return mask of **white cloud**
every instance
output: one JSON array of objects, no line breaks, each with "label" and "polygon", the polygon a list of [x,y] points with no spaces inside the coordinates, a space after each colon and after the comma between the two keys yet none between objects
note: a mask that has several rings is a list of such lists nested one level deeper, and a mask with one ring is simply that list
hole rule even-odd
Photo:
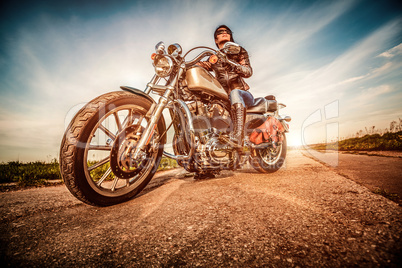
[{"label": "white cloud", "polygon": [[349,78],[339,83],[339,85],[342,85],[355,82],[363,79],[367,77],[367,75],[362,75],[364,76],[361,76]]},{"label": "white cloud", "polygon": [[362,100],[366,102],[372,101],[374,99],[384,94],[385,94],[389,93],[393,91],[393,88],[389,85],[382,85],[380,86],[363,90],[358,99]]},{"label": "white cloud", "polygon": [[[235,39],[250,52],[254,75],[248,81],[255,96],[274,94],[288,106],[284,111],[294,117],[291,126],[297,128],[306,117],[317,108],[357,89],[350,87],[365,82],[369,79],[401,68],[397,63],[385,63],[379,67],[368,60],[384,50],[384,43],[398,34],[394,21],[388,24],[337,57],[329,64],[313,68],[300,57],[299,45],[314,43],[317,33],[347,11],[356,1],[321,2],[301,11],[292,8],[277,15],[274,10],[267,9],[245,17],[243,7],[249,4],[242,1],[178,1],[166,3],[165,9],[149,9],[139,3],[130,9],[106,17],[88,18],[72,17],[66,21],[57,20],[51,15],[44,16],[32,25],[24,25],[10,44],[10,55],[13,60],[10,75],[2,84],[6,89],[0,101],[1,106],[10,110],[0,112],[8,117],[0,117],[1,128],[0,135],[5,135],[10,143],[25,148],[32,146],[45,146],[49,143],[56,144],[61,138],[64,128],[64,120],[71,107],[87,101],[103,93],[118,90],[120,85],[127,85],[143,89],[153,74],[150,56],[156,43],[162,40],[167,44],[179,42],[185,51],[197,45],[214,46],[212,32],[218,24],[228,24],[235,32]],[[392,55],[400,55],[401,44],[380,54],[382,58]],[[368,96],[387,89],[364,85]]]},{"label": "white cloud", "polygon": [[338,85],[343,85],[351,83],[356,83],[354,82],[360,81],[364,79],[371,79],[384,73],[385,72],[389,71],[394,65],[392,62],[386,62],[385,64],[381,66],[370,71],[366,74],[361,76],[349,78],[339,83]]},{"label": "white cloud", "polygon": [[[275,21],[270,21],[268,16],[265,15],[268,19],[256,16],[255,21],[260,22],[259,25],[251,27],[252,31],[249,31],[247,47],[250,48],[252,59],[253,68],[259,71],[254,73],[250,81],[255,82],[257,89],[266,90],[266,86],[261,86],[261,84],[267,84],[273,87],[282,87],[282,76],[288,76],[293,73],[299,74],[307,70],[299,66],[308,66],[308,62],[303,62],[299,47],[304,44],[314,43],[314,35],[347,11],[357,1],[335,1],[333,2],[318,3],[303,11],[294,11],[282,14],[278,17],[275,17]],[[299,81],[298,77],[295,78]]]},{"label": "white cloud", "polygon": [[397,55],[401,55],[402,53],[402,43],[400,43],[400,44],[384,52],[377,56],[381,57],[390,58],[391,58]]},{"label": "white cloud", "polygon": [[358,81],[361,82],[375,74],[378,75],[390,68],[393,65],[388,63],[379,68],[371,68],[372,60],[375,56],[377,51],[381,49],[387,41],[395,36],[400,32],[395,21],[386,25],[380,29],[374,32],[369,36],[353,47],[346,51],[329,64],[314,70],[306,72],[304,77],[301,79],[290,80],[284,83],[280,87],[281,91],[289,93],[303,92],[303,94],[298,94],[304,99],[328,97],[336,98],[350,92],[351,88],[346,86],[345,84]]},{"label": "white cloud", "polygon": [[[367,113],[376,110],[384,112],[390,106],[400,106],[400,100],[397,93],[402,91],[399,75],[402,70],[402,62],[389,62],[381,63],[375,59],[378,54],[388,43],[401,33],[398,20],[390,22],[368,36],[349,49],[345,51],[330,63],[313,70],[306,69],[286,74],[280,73],[275,76],[275,91],[281,96],[280,100],[287,104],[286,113],[292,115],[292,131],[299,129],[302,123],[310,114],[318,109],[322,109],[325,105],[339,99],[341,110],[338,120],[342,123],[352,114],[361,121],[367,123],[376,119],[366,117]],[[355,131],[354,129],[341,130],[346,133]],[[400,83],[393,86],[383,83],[396,83]],[[288,69],[292,71],[291,61]],[[379,82],[385,79],[386,82]]]},{"label": "white cloud", "polygon": [[[179,42],[185,51],[197,45],[213,44],[212,31],[219,21],[229,17],[237,8],[228,1],[224,4],[214,3],[179,1],[170,4],[170,11],[182,16],[173,16],[168,12],[162,12],[158,9],[146,10],[139,4],[126,11],[103,18],[82,18],[74,17],[63,21],[55,18],[50,14],[44,15],[30,25],[22,25],[11,41],[8,52],[12,62],[9,76],[1,82],[4,93],[0,101],[0,105],[4,108],[1,112],[0,124],[1,148],[13,146],[22,159],[31,160],[24,158],[27,148],[54,148],[56,152],[64,130],[65,118],[71,108],[80,103],[86,102],[103,93],[118,90],[120,85],[127,85],[143,89],[154,73],[150,57],[157,42],[162,40],[168,43]],[[4,160],[6,156],[0,155],[0,161]],[[204,14],[214,14],[213,18]]]}]

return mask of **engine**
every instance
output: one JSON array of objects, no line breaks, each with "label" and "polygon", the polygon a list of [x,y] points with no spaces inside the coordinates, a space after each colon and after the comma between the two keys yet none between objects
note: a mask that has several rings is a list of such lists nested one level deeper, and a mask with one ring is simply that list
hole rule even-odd
[{"label": "engine", "polygon": [[[231,163],[232,155],[232,149],[227,144],[227,140],[231,131],[231,121],[229,111],[225,108],[225,104],[219,101],[207,101],[209,102],[194,101],[194,102],[187,104],[193,116],[193,127],[194,125],[196,143],[195,146],[196,150],[195,155],[195,159],[200,168],[205,169],[223,169]],[[182,153],[185,151],[176,149],[176,153]]]}]

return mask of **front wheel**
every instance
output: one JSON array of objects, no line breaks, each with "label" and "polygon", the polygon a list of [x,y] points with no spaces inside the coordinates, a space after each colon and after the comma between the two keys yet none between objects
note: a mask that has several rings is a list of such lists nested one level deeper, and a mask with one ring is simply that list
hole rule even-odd
[{"label": "front wheel", "polygon": [[60,168],[63,179],[70,192],[80,200],[91,205],[108,206],[127,201],[139,193],[148,183],[155,173],[159,165],[163,151],[163,145],[159,143],[159,135],[165,131],[162,117],[149,143],[140,157],[136,160],[132,159],[130,152],[147,126],[148,120],[145,116],[153,103],[149,100],[127,92],[111,92],[98,97],[91,101],[79,111],[70,124],[65,133],[62,142],[60,152]]},{"label": "front wheel", "polygon": [[249,162],[253,168],[262,173],[270,173],[275,172],[280,169],[283,165],[285,161],[287,150],[287,145],[286,138],[285,134],[281,134],[283,135],[283,139],[282,143],[275,148],[271,147],[260,149],[252,149],[250,157]]}]

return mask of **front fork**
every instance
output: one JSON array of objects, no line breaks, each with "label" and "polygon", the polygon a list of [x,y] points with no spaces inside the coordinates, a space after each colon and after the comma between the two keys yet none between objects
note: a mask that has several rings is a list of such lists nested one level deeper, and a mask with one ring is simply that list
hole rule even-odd
[{"label": "front fork", "polygon": [[162,115],[163,110],[164,110],[168,103],[168,100],[174,89],[178,81],[178,78],[181,77],[185,67],[186,66],[182,65],[174,79],[173,78],[171,82],[168,86],[164,86],[154,85],[159,78],[155,75],[144,91],[147,94],[149,94],[153,88],[162,89],[166,89],[164,95],[159,99],[158,103],[151,113],[149,122],[135,148],[132,154],[132,159],[137,159],[140,157],[141,153],[150,141],[157,125],[157,123]]},{"label": "front fork", "polygon": [[134,150],[132,156],[133,159],[137,159],[139,157],[140,153],[144,148],[149,143],[152,136],[159,120],[162,114],[162,112],[166,106],[168,102],[168,99],[171,93],[171,91],[169,88],[161,98],[160,98],[158,103],[152,112],[148,125],[145,129],[141,136],[140,140],[138,141],[137,145]]}]

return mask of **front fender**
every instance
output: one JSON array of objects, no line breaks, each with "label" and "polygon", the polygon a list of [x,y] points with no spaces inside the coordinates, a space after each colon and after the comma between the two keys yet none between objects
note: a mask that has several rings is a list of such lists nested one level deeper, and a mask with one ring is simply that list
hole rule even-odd
[{"label": "front fender", "polygon": [[[148,100],[152,103],[156,103],[154,99],[150,96],[142,91],[138,89],[126,86],[120,86],[121,89],[128,92],[132,93],[140,97],[144,98]],[[162,129],[166,130],[166,126],[163,114],[162,114],[160,119],[158,123],[158,128],[161,127],[162,127]],[[166,144],[166,133],[162,138],[161,142],[162,144]]]},{"label": "front fender", "polygon": [[145,93],[141,90],[134,88],[126,86],[120,86],[121,89],[125,91],[127,91],[134,94],[145,98],[149,100],[154,103],[155,103],[155,102],[152,97]]}]

